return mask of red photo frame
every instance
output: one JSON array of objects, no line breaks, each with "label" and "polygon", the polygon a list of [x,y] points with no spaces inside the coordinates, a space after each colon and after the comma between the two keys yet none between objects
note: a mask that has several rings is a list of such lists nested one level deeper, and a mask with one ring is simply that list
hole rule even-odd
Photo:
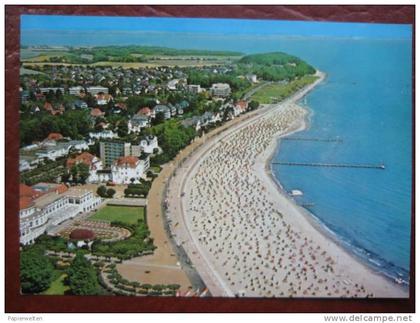
[{"label": "red photo frame", "polygon": [[[415,83],[414,76],[415,56],[414,31],[415,5],[397,6],[243,6],[208,5],[168,6],[164,5],[142,6],[91,5],[87,6],[62,5],[56,6],[34,5],[6,5],[5,37],[6,41],[5,58],[5,111],[5,171],[6,177],[5,202],[5,308],[6,312],[22,313],[67,312],[251,312],[366,312],[410,313],[415,311],[415,221],[414,217],[415,207],[415,175],[415,102],[414,93]],[[33,14],[117,16],[230,18],[304,20],[348,22],[395,23],[412,24],[413,28],[413,135],[413,165],[411,238],[410,295],[408,299],[301,299],[213,298],[132,297],[118,296],[47,296],[21,295],[19,291],[19,224],[18,220],[19,178],[18,166],[19,136],[19,76],[20,18],[22,14]]]}]

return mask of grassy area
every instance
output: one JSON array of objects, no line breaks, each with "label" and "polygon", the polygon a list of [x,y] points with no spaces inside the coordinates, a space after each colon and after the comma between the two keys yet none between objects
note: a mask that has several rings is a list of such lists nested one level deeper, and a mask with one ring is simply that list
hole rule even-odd
[{"label": "grassy area", "polygon": [[112,222],[113,221],[119,221],[128,224],[136,224],[138,220],[144,218],[144,207],[114,206],[106,206],[101,209],[88,219],[93,220],[103,220]]},{"label": "grassy area", "polygon": [[313,83],[317,78],[316,76],[306,75],[306,76],[288,83],[273,83],[265,86],[252,95],[251,100],[255,100],[262,104],[267,104],[276,103],[281,101],[295,92],[309,84]]},{"label": "grassy area", "polygon": [[51,284],[49,288],[42,293],[44,295],[64,295],[66,291],[70,289],[70,287],[64,284],[64,281],[66,277],[66,274],[60,272],[57,277]]},{"label": "grassy area", "polygon": [[149,169],[153,172],[157,174],[158,173],[161,171],[161,167],[159,166],[151,166]]}]

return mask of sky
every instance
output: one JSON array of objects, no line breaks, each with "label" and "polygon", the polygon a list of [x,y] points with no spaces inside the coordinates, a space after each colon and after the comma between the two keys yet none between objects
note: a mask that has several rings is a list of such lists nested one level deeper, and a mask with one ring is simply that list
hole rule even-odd
[{"label": "sky", "polygon": [[[401,24],[341,23],[296,21],[228,19],[198,18],[161,18],[139,17],[104,17],[82,16],[34,15],[22,15],[21,20],[21,30],[23,39],[32,32],[43,30],[48,31],[77,32],[81,34],[94,31],[149,32],[167,32],[190,33],[261,35],[301,36],[306,37],[315,36],[348,38],[407,39],[411,39],[411,25]],[[25,41],[30,41],[27,36]]]}]

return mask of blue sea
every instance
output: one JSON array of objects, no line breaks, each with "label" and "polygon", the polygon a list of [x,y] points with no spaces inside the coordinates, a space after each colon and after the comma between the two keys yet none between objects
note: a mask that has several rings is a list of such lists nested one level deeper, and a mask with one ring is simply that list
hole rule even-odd
[{"label": "blue sea", "polygon": [[23,44],[73,45],[112,45],[135,44],[173,47],[239,51],[247,53],[283,51],[300,57],[328,75],[325,81],[301,101],[311,112],[309,119],[310,128],[293,136],[312,138],[340,138],[343,142],[311,142],[283,141],[273,160],[283,161],[370,164],[385,164],[385,170],[369,169],[299,167],[273,165],[273,172],[286,190],[299,189],[305,194],[296,203],[314,204],[308,210],[349,250],[375,269],[391,277],[404,279],[407,283],[409,275],[412,165],[412,84],[411,77],[412,47],[411,40],[370,38],[296,37],[252,35],[172,33],[168,32],[141,33],[105,32],[104,37],[98,37],[98,32],[91,34],[35,31],[21,35]]}]

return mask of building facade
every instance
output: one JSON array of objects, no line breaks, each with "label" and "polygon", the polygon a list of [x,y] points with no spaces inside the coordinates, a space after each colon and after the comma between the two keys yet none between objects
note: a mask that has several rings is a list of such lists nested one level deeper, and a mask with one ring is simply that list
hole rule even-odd
[{"label": "building facade", "polygon": [[105,167],[110,167],[114,161],[120,157],[125,157],[131,155],[131,144],[119,141],[101,141],[100,144],[100,157]]},{"label": "building facade", "polygon": [[214,96],[221,97],[225,97],[229,96],[231,92],[230,85],[226,83],[214,83],[210,89],[211,94]]},{"label": "building facade", "polygon": [[50,229],[57,225],[82,213],[88,212],[97,209],[102,202],[101,198],[95,196],[92,192],[73,188],[68,189],[63,192],[59,190],[46,192],[39,192],[25,185],[21,184],[20,191],[20,209],[19,213],[20,233],[20,243],[24,245],[33,243],[36,238],[45,233]]}]

